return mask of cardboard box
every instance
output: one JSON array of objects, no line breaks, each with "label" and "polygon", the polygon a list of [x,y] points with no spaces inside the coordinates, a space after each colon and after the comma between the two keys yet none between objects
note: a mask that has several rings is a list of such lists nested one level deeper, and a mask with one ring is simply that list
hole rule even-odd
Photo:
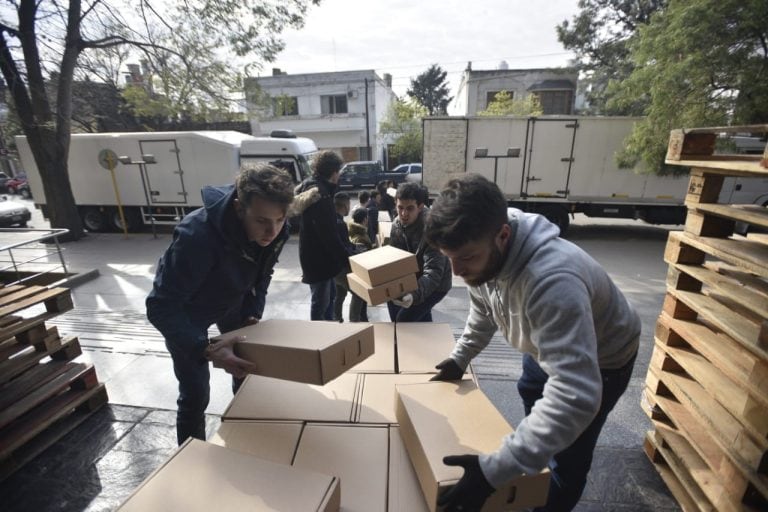
[{"label": "cardboard box", "polygon": [[235,344],[235,353],[240,357],[257,364],[257,375],[313,384],[326,384],[374,353],[373,329],[369,324],[359,323],[317,322],[298,320],[270,319],[221,335],[217,339],[232,336],[245,336],[246,340]]},{"label": "cardboard box", "polygon": [[262,420],[352,422],[353,412],[360,374],[345,374],[324,386],[318,386],[251,375],[244,382],[222,416],[222,421],[243,420]]},{"label": "cardboard box", "polygon": [[388,512],[428,512],[429,509],[419,486],[418,479],[407,453],[398,427],[390,426],[390,446],[388,504]]},{"label": "cardboard box", "polygon": [[388,427],[330,425],[311,424],[306,425],[300,439],[293,467],[332,474],[339,477],[344,486],[341,498],[341,508],[346,512],[386,512],[388,465]]},{"label": "cardboard box", "polygon": [[397,324],[397,352],[400,372],[407,373],[437,373],[435,366],[450,355],[455,345],[455,339],[450,324],[429,322],[417,323],[407,323],[403,322]]},{"label": "cardboard box", "polygon": [[395,358],[394,339],[392,327],[392,323],[374,323],[374,345],[375,347],[374,354],[350,370],[351,372],[360,373],[395,373],[395,366],[394,362]]},{"label": "cardboard box", "polygon": [[303,425],[301,422],[267,422],[245,421],[221,422],[218,430],[208,441],[213,444],[258,457],[262,459],[281,464],[291,465]]},{"label": "cardboard box", "polygon": [[349,288],[351,291],[366,301],[368,305],[374,306],[401,297],[407,293],[418,289],[418,283],[415,274],[409,274],[386,283],[373,287],[368,286],[366,282],[354,273],[351,273],[347,275]]},{"label": "cardboard box", "polygon": [[[459,383],[435,382],[397,386],[398,397],[396,414],[405,446],[417,474],[422,491],[431,512],[437,511],[437,497],[461,479],[463,468],[443,465],[443,456],[452,455],[491,453],[499,448],[503,438],[514,430],[482,392],[470,381],[463,381]],[[514,510],[542,505],[546,502],[549,483],[549,473],[545,471],[535,475],[524,475],[515,479],[496,491],[488,500],[482,510],[484,512]]]},{"label": "cardboard box", "polygon": [[418,263],[415,255],[409,252],[389,246],[385,246],[351,256],[349,260],[352,272],[366,283],[368,287],[375,287],[395,280],[409,274],[416,274],[419,270]]},{"label": "cardboard box", "polygon": [[340,510],[340,483],[339,478],[316,472],[271,462],[191,438],[177,450],[166,463],[148,477],[144,482],[123,504],[118,510],[143,512],[176,510],[193,511],[278,511],[293,510],[330,512]]}]

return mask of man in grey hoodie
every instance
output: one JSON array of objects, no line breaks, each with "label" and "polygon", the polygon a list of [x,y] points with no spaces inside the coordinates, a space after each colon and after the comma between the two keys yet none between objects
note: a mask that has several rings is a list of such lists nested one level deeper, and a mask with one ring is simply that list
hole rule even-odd
[{"label": "man in grey hoodie", "polygon": [[444,458],[444,464],[462,466],[465,471],[461,480],[439,500],[448,512],[479,510],[493,490],[521,474],[534,474],[549,466],[552,478],[546,507],[536,510],[569,511],[577,504],[584,489],[597,439],[608,414],[627,388],[639,345],[640,318],[601,266],[580,248],[560,238],[558,228],[541,216],[508,208],[497,185],[476,174],[449,181],[432,207],[424,232],[428,241],[450,259],[453,272],[469,285],[470,309],[465,329],[449,358],[438,364],[435,380],[460,380],[470,360],[485,348],[498,328],[509,343],[523,353],[523,373],[517,385],[527,415],[494,453],[478,455],[457,455]]}]

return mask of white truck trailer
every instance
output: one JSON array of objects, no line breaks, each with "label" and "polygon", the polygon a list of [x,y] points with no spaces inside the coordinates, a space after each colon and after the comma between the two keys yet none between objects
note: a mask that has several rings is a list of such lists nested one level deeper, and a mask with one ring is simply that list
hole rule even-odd
[{"label": "white truck trailer", "polygon": [[[515,117],[426,117],[423,122],[423,182],[434,195],[449,179],[470,172],[479,173],[496,182],[506,197],[509,205],[527,211],[541,213],[560,226],[562,234],[568,229],[569,215],[580,213],[593,217],[641,219],[652,224],[678,224],[684,222],[686,211],[684,202],[689,176],[661,176],[638,169],[619,169],[615,157],[635,124],[641,118],[617,117],[573,117],[548,116],[535,118]],[[723,187],[720,202],[767,205],[768,201],[768,178],[727,178]],[[766,145],[763,140],[758,152]]]},{"label": "white truck trailer", "polygon": [[[186,214],[203,205],[200,191],[203,186],[232,184],[243,161],[263,161],[287,169],[298,183],[310,174],[309,161],[317,149],[313,141],[306,138],[298,138],[285,131],[273,132],[271,137],[256,137],[232,131],[201,131],[193,132],[109,133],[87,134],[72,134],[68,165],[72,191],[85,228],[90,231],[123,230],[109,167],[113,166],[128,229],[135,230],[152,221],[157,224],[175,224]],[[46,200],[41,177],[25,136],[17,136],[16,141],[22,165],[26,171],[33,199],[46,216]]]}]

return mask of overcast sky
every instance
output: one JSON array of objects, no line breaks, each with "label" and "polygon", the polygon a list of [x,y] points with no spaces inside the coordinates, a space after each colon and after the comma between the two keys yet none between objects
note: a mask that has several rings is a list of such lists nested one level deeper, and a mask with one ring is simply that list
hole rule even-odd
[{"label": "overcast sky", "polygon": [[511,69],[564,66],[572,56],[557,40],[555,26],[566,19],[570,19],[578,12],[576,0],[551,0],[544,2],[517,0],[322,0],[320,6],[310,8],[304,29],[285,32],[286,48],[274,63],[266,65],[260,74],[269,75],[273,66],[291,74],[372,69],[380,76],[389,72],[393,77],[393,90],[402,97],[412,78],[423,72],[434,62],[447,71],[452,97],[456,92],[461,74],[470,60],[474,69],[496,69],[503,59]]}]

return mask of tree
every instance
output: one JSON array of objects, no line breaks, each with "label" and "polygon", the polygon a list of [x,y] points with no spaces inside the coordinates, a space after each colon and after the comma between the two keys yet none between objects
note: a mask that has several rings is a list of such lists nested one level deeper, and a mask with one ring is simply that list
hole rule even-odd
[{"label": "tree", "polygon": [[[42,179],[47,203],[47,213],[53,227],[70,229],[70,239],[79,239],[83,232],[70,184],[67,165],[72,118],[73,83],[79,59],[85,51],[129,46],[162,64],[179,65],[185,70],[201,67],[210,73],[223,73],[222,59],[213,55],[232,55],[254,58],[257,63],[273,60],[284,44],[277,36],[287,27],[301,27],[309,3],[317,4],[320,0],[286,0],[271,2],[252,0],[224,0],[216,2],[201,0],[175,0],[156,4],[149,0],[138,0],[123,3],[119,0],[71,0],[66,3],[17,0],[0,12],[0,67]],[[209,84],[198,82],[193,86],[179,85],[180,92],[196,87],[207,89],[213,94],[220,94],[220,80]],[[46,84],[54,71],[58,75],[54,102],[46,93]],[[190,92],[179,102],[194,103],[201,101]],[[160,72],[168,68],[158,64]]]},{"label": "tree", "polygon": [[580,0],[578,4],[580,11],[570,22],[566,20],[556,27],[558,38],[565,48],[576,52],[576,60],[573,64],[582,74],[579,87],[584,90],[589,113],[608,115],[639,115],[644,107],[642,101],[623,104],[620,109],[617,105],[608,105],[611,96],[607,88],[612,81],[619,82],[629,76],[633,69],[629,46],[636,36],[639,27],[647,24],[653,14],[661,10],[669,0]]},{"label": "tree", "polygon": [[390,155],[402,162],[418,162],[422,161],[423,141],[421,121],[428,113],[426,108],[414,100],[407,101],[402,99],[396,99],[390,106],[380,126],[380,133],[395,139],[390,151]]},{"label": "tree", "polygon": [[411,83],[410,87],[407,91],[407,95],[417,101],[426,108],[430,116],[435,115],[446,115],[448,105],[453,98],[448,96],[449,90],[446,81],[447,72],[443,70],[439,65],[433,63],[425,72],[418,75],[416,79],[411,79]]},{"label": "tree", "polygon": [[494,96],[493,101],[488,104],[485,110],[478,112],[478,116],[485,116],[489,117],[496,116],[541,116],[543,112],[537,97],[531,93],[522,99],[513,99],[512,95],[506,91],[501,91]]},{"label": "tree", "polygon": [[663,165],[670,130],[676,128],[761,123],[768,122],[768,88],[765,81],[768,74],[768,4],[763,0],[672,0],[666,9],[653,16],[648,25],[640,29],[639,36],[632,46],[634,70],[627,80],[613,85],[610,91],[615,108],[621,109],[640,100],[647,105],[644,120],[636,125],[619,157],[621,165],[630,166],[641,160],[650,170],[667,171]]}]

